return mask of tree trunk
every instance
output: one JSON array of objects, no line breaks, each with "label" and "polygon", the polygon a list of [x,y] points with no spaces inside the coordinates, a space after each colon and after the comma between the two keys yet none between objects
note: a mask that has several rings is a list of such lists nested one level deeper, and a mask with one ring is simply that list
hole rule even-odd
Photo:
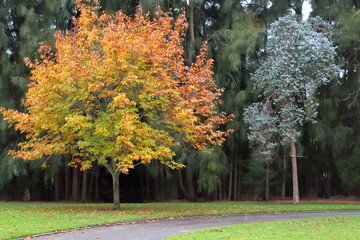
[{"label": "tree trunk", "polygon": [[228,188],[229,186],[228,195],[228,201],[232,200],[231,199],[232,193],[232,183],[233,179],[232,181],[233,175],[233,160],[234,162],[232,155],[230,158],[230,163],[229,178],[229,184]]},{"label": "tree trunk", "polygon": [[71,180],[70,171],[70,167],[65,166],[65,200],[68,201],[70,200],[70,192],[71,192],[70,190],[71,186],[70,184]]},{"label": "tree trunk", "polygon": [[84,202],[87,200],[87,176],[88,170],[86,170],[82,172],[82,182],[81,197],[81,201]]},{"label": "tree trunk", "polygon": [[190,39],[189,40],[188,51],[187,64],[190,65],[191,65],[192,62],[195,54],[195,39],[194,20],[194,11],[195,3],[192,1],[194,0],[190,0],[187,13],[188,13],[188,17],[187,18],[189,22],[189,29],[188,27]]},{"label": "tree trunk", "polygon": [[142,202],[145,198],[145,187],[143,177],[144,173],[143,175],[143,169],[141,168],[137,168],[137,170],[139,174],[140,186],[141,190]]},{"label": "tree trunk", "polygon": [[156,172],[156,177],[154,179],[154,188],[155,196],[154,196],[156,201],[160,201],[160,191],[159,187],[160,189],[159,184],[159,170],[157,167]]},{"label": "tree trunk", "polygon": [[120,172],[119,172],[116,170],[117,168],[116,164],[111,158],[110,163],[102,163],[109,172],[111,174],[113,182],[113,198],[114,210],[121,210],[120,205],[120,197],[119,184],[119,180]]},{"label": "tree trunk", "polygon": [[94,165],[93,169],[89,170],[91,174],[90,177],[89,183],[87,187],[87,198],[90,202],[91,201],[94,199],[93,196],[94,184],[95,175],[93,174],[95,170],[95,166]]},{"label": "tree trunk", "polygon": [[145,185],[146,189],[146,195],[145,199],[148,200],[150,200],[150,183],[149,174],[146,168],[145,171],[145,177],[146,185],[145,183],[146,187]]},{"label": "tree trunk", "polygon": [[179,171],[178,169],[179,182],[180,188],[186,200],[187,199],[189,198],[188,193],[185,188],[183,180],[183,176],[181,168]]},{"label": "tree trunk", "polygon": [[266,183],[265,190],[266,188],[265,193],[265,200],[268,201],[269,201],[270,197],[270,187],[269,172],[270,172],[269,163],[266,163]]},{"label": "tree trunk", "polygon": [[121,210],[120,207],[120,199],[119,182],[119,178],[120,172],[116,171],[112,174],[113,182],[113,196],[114,210]]},{"label": "tree trunk", "polygon": [[289,142],[290,146],[291,152],[292,165],[292,169],[293,187],[293,200],[294,204],[299,204],[299,192],[298,181],[297,162],[296,151],[296,147],[294,142],[292,138],[291,137]]},{"label": "tree trunk", "polygon": [[281,197],[284,201],[285,198],[286,192],[286,174],[287,164],[286,157],[284,154],[283,163],[283,171],[282,182]]},{"label": "tree trunk", "polygon": [[238,194],[237,196],[238,190],[238,163],[237,154],[235,154],[236,157],[234,159],[234,178],[233,176],[234,181],[233,196],[233,200],[237,201],[238,199]]},{"label": "tree trunk", "polygon": [[196,197],[194,184],[193,173],[191,169],[191,165],[190,168],[188,165],[188,168],[186,170],[186,184],[188,192],[188,200],[193,201],[194,201]]},{"label": "tree trunk", "polygon": [[95,184],[95,201],[99,201],[100,199],[99,183],[99,166],[96,167]]},{"label": "tree trunk", "polygon": [[78,201],[79,199],[79,183],[78,179],[79,175],[79,169],[77,168],[73,168],[73,173],[72,190],[72,200],[74,201]]},{"label": "tree trunk", "polygon": [[61,174],[61,167],[55,174],[55,201],[59,201],[62,194],[61,193],[62,191],[61,187],[62,189],[61,179],[62,181]]},{"label": "tree trunk", "polygon": [[165,188],[165,183],[164,185],[165,179],[163,166],[159,165],[161,166],[158,166],[159,170],[159,178],[158,176],[159,181],[159,185],[160,191],[159,190],[160,195],[160,197],[159,195],[161,201],[164,201],[162,200],[166,199]]}]

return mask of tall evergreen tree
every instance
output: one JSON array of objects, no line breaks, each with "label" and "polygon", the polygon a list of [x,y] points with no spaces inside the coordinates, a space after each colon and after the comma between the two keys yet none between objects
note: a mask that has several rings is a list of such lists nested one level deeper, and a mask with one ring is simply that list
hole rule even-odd
[{"label": "tall evergreen tree", "polygon": [[[326,188],[324,191],[326,196],[333,194],[347,194],[356,192],[354,186],[358,183],[355,176],[358,174],[358,161],[353,161],[359,157],[357,147],[360,141],[360,123],[359,119],[360,113],[359,103],[360,55],[359,27],[360,21],[360,1],[357,0],[353,1],[344,0],[336,1],[330,1],[312,0],[313,15],[318,15],[334,23],[334,41],[337,46],[338,60],[341,71],[341,75],[340,84],[334,83],[321,91],[320,100],[323,105],[320,109],[324,114],[319,115],[320,119],[314,129],[310,129],[310,133],[313,140],[309,146],[318,157],[320,159],[325,159],[324,166],[320,173],[325,183]],[[349,176],[356,181],[349,181]]]},{"label": "tall evergreen tree", "polygon": [[[1,61],[0,76],[0,106],[18,109],[22,108],[20,101],[27,87],[27,78],[29,71],[23,62],[23,57],[28,56],[33,58],[37,57],[38,42],[43,41],[53,42],[53,35],[54,29],[58,29],[65,30],[71,23],[71,15],[75,14],[74,6],[71,0],[59,0],[55,1],[51,0],[32,1],[16,0],[9,0],[7,1],[1,1],[0,16],[0,22],[1,28],[5,31],[1,31],[0,50]],[[0,164],[0,189],[11,181],[14,177],[18,176],[18,182],[29,182],[29,180],[25,181],[22,176],[29,175],[31,170],[29,164],[24,163],[20,160],[14,159],[6,155],[6,151],[14,145],[21,136],[8,129],[6,123],[1,120],[1,130],[0,149],[1,153]],[[16,192],[18,186],[21,193],[24,187],[28,187],[21,183],[15,186]]]}]

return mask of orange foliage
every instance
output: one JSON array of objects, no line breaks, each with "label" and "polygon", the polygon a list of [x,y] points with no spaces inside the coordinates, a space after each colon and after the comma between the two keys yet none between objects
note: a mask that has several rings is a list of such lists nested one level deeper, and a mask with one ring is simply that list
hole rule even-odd
[{"label": "orange foliage", "polygon": [[79,19],[75,19],[75,27],[64,34],[56,32],[55,54],[47,43],[40,43],[40,58],[32,62],[26,58],[25,62],[31,69],[29,88],[23,103],[28,109],[28,113],[21,113],[14,110],[0,109],[3,116],[17,130],[26,135],[26,141],[19,144],[19,149],[9,151],[10,155],[27,160],[36,159],[53,155],[69,153],[73,155],[73,164],[81,164],[83,169],[90,168],[92,160],[100,163],[115,162],[117,171],[125,172],[134,167],[134,162],[148,163],[152,160],[158,160],[172,168],[183,167],[173,160],[174,152],[170,149],[181,141],[191,143],[196,149],[203,149],[209,144],[221,144],[229,132],[217,130],[219,126],[230,119],[223,114],[218,115],[216,109],[222,90],[217,88],[212,78],[212,60],[207,58],[205,45],[191,67],[185,66],[183,44],[187,23],[183,13],[176,20],[159,9],[156,16],[152,18],[138,11],[132,18],[119,11],[115,14],[103,13],[97,16],[98,5],[91,5],[89,0],[76,1],[81,13]]}]

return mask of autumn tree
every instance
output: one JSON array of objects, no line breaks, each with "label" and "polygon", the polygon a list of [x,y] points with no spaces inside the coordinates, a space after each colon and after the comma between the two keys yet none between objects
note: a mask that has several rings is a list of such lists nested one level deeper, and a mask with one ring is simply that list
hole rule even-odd
[{"label": "autumn tree", "polygon": [[182,45],[187,24],[183,13],[176,20],[159,9],[156,15],[151,18],[139,10],[131,17],[119,11],[115,14],[97,14],[99,7],[98,3],[93,4],[91,0],[78,0],[77,5],[81,14],[78,19],[74,19],[75,27],[66,33],[55,32],[55,52],[47,43],[40,43],[39,53],[41,57],[33,62],[26,58],[25,62],[31,69],[30,83],[23,103],[28,112],[1,109],[4,118],[17,130],[26,135],[26,140],[18,144],[18,148],[10,151],[9,154],[25,160],[44,159],[44,166],[49,157],[56,154],[72,154],[71,164],[84,170],[90,168],[94,160],[106,167],[113,179],[114,209],[120,209],[119,180],[120,173],[126,173],[138,164],[145,164],[155,160],[173,169],[184,167],[175,161],[173,147],[185,141],[198,149],[205,149],[208,144],[220,145],[228,132],[217,130],[219,126],[229,119],[223,114],[218,114],[216,109],[222,90],[217,88],[212,78],[212,59],[207,59],[206,46],[201,50],[194,63],[189,67],[185,65],[184,53]]},{"label": "autumn tree", "polygon": [[255,72],[253,76],[254,86],[262,92],[263,101],[249,106],[244,113],[244,120],[249,126],[248,140],[259,147],[258,151],[265,161],[271,161],[277,149],[278,139],[282,145],[289,145],[292,163],[293,189],[293,200],[295,204],[299,203],[296,142],[301,134],[300,127],[307,121],[314,122],[317,115],[317,106],[316,91],[319,86],[327,84],[337,74],[337,68],[334,63],[335,51],[330,38],[330,25],[319,18],[314,18],[304,22],[296,15],[291,13],[271,24],[268,32],[268,40],[266,46],[267,58]]}]

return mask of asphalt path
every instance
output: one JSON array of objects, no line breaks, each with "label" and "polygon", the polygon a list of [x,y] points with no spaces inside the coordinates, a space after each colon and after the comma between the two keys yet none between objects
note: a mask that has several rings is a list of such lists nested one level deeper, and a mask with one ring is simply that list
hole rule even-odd
[{"label": "asphalt path", "polygon": [[264,222],[301,219],[310,218],[348,216],[360,216],[360,211],[338,211],[334,212],[306,212],[290,213],[268,214],[246,214],[236,215],[214,216],[210,216],[188,217],[180,219],[170,219],[155,221],[121,224],[117,224],[106,226],[99,226],[69,231],[68,232],[47,234],[42,236],[36,236],[30,237],[39,240],[70,240],[74,239],[79,240],[96,240],[100,239],[123,240],[159,240],[171,236],[196,230],[212,227],[228,225],[241,224],[256,222]]}]

